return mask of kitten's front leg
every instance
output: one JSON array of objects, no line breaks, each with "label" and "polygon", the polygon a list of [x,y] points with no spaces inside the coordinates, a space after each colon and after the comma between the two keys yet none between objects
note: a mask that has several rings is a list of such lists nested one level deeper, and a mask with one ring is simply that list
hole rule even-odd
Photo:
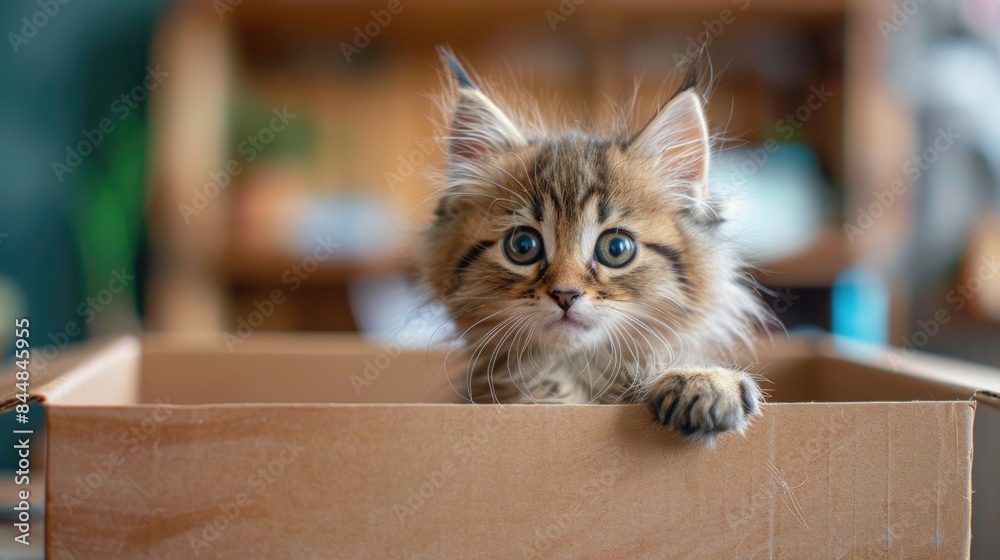
[{"label": "kitten's front leg", "polygon": [[644,401],[651,403],[656,421],[663,425],[674,428],[690,438],[711,442],[715,436],[732,431],[743,432],[750,424],[752,417],[760,413],[761,389],[748,373],[719,366],[683,366],[672,369],[648,382],[644,392]]}]

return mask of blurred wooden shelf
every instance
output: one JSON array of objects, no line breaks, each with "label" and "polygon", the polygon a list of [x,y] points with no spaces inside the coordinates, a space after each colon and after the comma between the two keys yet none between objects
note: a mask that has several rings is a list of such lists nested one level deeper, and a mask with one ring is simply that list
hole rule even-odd
[{"label": "blurred wooden shelf", "polygon": [[296,256],[275,251],[262,251],[239,246],[228,249],[224,257],[223,268],[230,283],[248,286],[268,286],[286,283],[286,279],[293,276],[300,279],[302,284],[315,286],[324,285],[346,284],[358,278],[399,274],[405,272],[405,264],[402,258],[388,253],[372,259],[331,259],[320,262],[314,271],[300,274],[295,270],[301,270],[305,257]]},{"label": "blurred wooden shelf", "polygon": [[832,285],[841,272],[851,264],[852,258],[843,232],[840,228],[830,227],[820,233],[811,245],[800,251],[777,260],[761,262],[754,265],[754,273],[757,280],[766,286],[817,287],[827,287]]},{"label": "blurred wooden shelf", "polygon": [[[205,330],[229,328],[273,289],[288,289],[283,277],[303,262],[301,256],[243,243],[233,235],[232,217],[245,216],[240,224],[257,242],[270,243],[276,228],[257,220],[290,198],[308,199],[309,193],[341,191],[391,202],[393,210],[409,219],[429,193],[425,172],[439,165],[418,142],[431,134],[431,104],[421,94],[440,88],[434,44],[450,44],[486,77],[509,75],[557,116],[593,115],[598,123],[607,100],[628,99],[636,75],[666,78],[687,46],[707,34],[712,57],[731,69],[724,80],[717,80],[715,94],[733,103],[717,103],[709,118],[746,142],[763,142],[785,115],[808,100],[810,88],[822,83],[837,94],[796,132],[812,147],[831,184],[843,185],[832,199],[845,208],[866,207],[868,194],[891,183],[898,174],[907,128],[907,115],[894,111],[883,77],[885,44],[876,22],[891,15],[892,1],[800,0],[588,0],[583,2],[404,0],[389,22],[374,19],[390,6],[386,0],[241,2],[225,13],[216,13],[217,3],[193,0],[177,3],[160,25],[154,59],[173,69],[171,81],[153,93],[156,145],[151,214],[152,260],[156,281],[147,294],[149,327],[164,330]],[[255,111],[287,106],[310,135],[310,148],[294,169],[278,179],[263,177],[259,159],[190,224],[176,211],[234,156],[233,115],[249,115],[245,128],[256,130]],[[351,325],[346,286],[359,279],[407,272],[407,255],[384,255],[367,260],[325,260],[301,282],[301,292],[276,311],[267,329],[327,328],[327,318],[341,312],[345,329]],[[864,248],[850,247],[840,229],[830,226],[807,249],[777,260],[755,264],[759,281],[768,286],[828,287]],[[872,247],[892,247],[898,221],[884,218],[864,238]],[[239,210],[240,192],[255,182],[270,193],[247,214]],[[636,95],[654,104],[663,84],[651,77]],[[363,55],[351,59],[342,49],[364,33]],[[554,28],[548,16],[562,7],[574,7]],[[776,44],[785,55],[768,74],[762,66],[775,59]],[[388,172],[407,176],[402,183],[386,180]],[[294,227],[295,211],[290,219],[273,223]],[[715,25],[728,9],[736,16]]]},{"label": "blurred wooden shelf", "polygon": [[[666,22],[694,38],[698,33],[705,33],[706,23],[718,22],[719,35],[735,20],[770,25],[782,19],[808,23],[842,20],[849,8],[848,0],[822,0],[803,2],[792,0],[752,0],[744,13],[740,3],[729,0],[677,0],[669,2],[658,0],[588,0],[568,15],[559,14],[560,3],[540,3],[534,0],[492,1],[439,0],[419,2],[401,0],[403,8],[386,25],[392,33],[379,33],[372,42],[380,50],[412,50],[415,45],[459,44],[480,42],[500,29],[518,27],[524,37],[561,31],[560,27],[584,27],[601,37],[625,37],[642,27],[663,27],[666,14],[670,16]],[[227,15],[246,55],[266,59],[286,47],[305,43],[332,46],[339,57],[341,41],[351,41],[358,28],[373,20],[372,11],[386,10],[386,0],[364,0],[352,2],[286,2],[268,0],[263,2],[245,2]],[[724,10],[729,10],[730,23],[722,23],[721,19]],[[559,15],[556,30],[550,21],[551,14]]]},{"label": "blurred wooden shelf", "polygon": [[[366,259],[354,259],[347,257],[331,257],[322,260],[284,252],[274,247],[267,248],[236,243],[226,249],[223,259],[223,281],[228,287],[230,306],[236,311],[237,317],[245,317],[262,307],[271,311],[262,326],[265,330],[286,331],[329,331],[352,332],[358,329],[351,303],[352,285],[370,278],[396,276],[404,272],[404,262],[402,258],[389,253]],[[275,304],[258,303],[270,300]]]},{"label": "blurred wooden shelf", "polygon": [[[816,0],[805,2],[794,0],[751,0],[744,3],[732,0],[605,0],[587,0],[585,5],[573,5],[577,9],[564,17],[592,17],[601,19],[626,17],[661,16],[668,13],[676,17],[699,18],[718,15],[727,8],[737,14],[752,6],[751,17],[778,16],[792,17],[805,16],[843,16],[849,8],[849,0]],[[445,26],[452,35],[456,23],[479,25],[490,22],[494,26],[512,21],[522,22],[536,19],[547,26],[546,11],[560,12],[560,2],[543,3],[536,0],[491,0],[471,2],[464,0],[437,0],[412,3],[408,0],[398,0],[403,6],[393,17],[399,16],[399,26],[419,27],[431,32]],[[264,0],[244,3],[226,15],[238,23],[267,23],[271,25],[293,24],[301,31],[344,28],[349,29],[372,18],[371,11],[386,10],[387,0],[359,0],[351,2],[289,2],[281,0]]]}]

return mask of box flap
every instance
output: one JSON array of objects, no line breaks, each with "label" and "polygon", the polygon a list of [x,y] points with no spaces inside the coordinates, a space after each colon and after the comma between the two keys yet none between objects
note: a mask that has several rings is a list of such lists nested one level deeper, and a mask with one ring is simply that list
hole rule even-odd
[{"label": "box flap", "polygon": [[889,348],[875,346],[837,337],[822,337],[815,340],[817,354],[829,357],[846,359],[890,371],[906,378],[928,381],[952,388],[991,407],[1000,407],[1000,372],[992,368],[924,352],[912,351],[893,347]]},{"label": "box flap", "polygon": [[[137,336],[123,336],[95,340],[83,345],[72,346],[49,356],[40,353],[37,348],[30,361],[31,380],[30,391],[33,401],[54,402],[61,404],[128,404],[138,402],[141,344]],[[14,387],[14,368],[3,371],[2,379],[12,380],[4,386]],[[0,410],[12,404],[12,398],[7,395],[0,404]]]}]

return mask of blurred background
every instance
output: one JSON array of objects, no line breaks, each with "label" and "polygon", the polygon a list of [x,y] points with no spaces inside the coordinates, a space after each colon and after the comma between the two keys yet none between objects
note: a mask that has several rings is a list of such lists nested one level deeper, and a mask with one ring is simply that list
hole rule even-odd
[{"label": "blurred background", "polygon": [[[410,260],[400,241],[430,218],[428,174],[442,163],[435,135],[433,95],[442,87],[435,45],[450,44],[487,82],[511,84],[537,97],[545,115],[595,124],[631,98],[638,77],[639,107],[653,108],[704,43],[712,66],[711,125],[726,138],[712,171],[712,188],[734,198],[731,226],[772,294],[770,304],[789,330],[816,329],[1000,365],[1000,348],[990,343],[1000,332],[1000,283],[996,258],[1000,248],[1000,8],[998,0],[902,1],[687,0],[671,2],[594,0],[466,2],[456,0],[99,2],[75,4],[6,3],[0,9],[8,32],[3,64],[0,213],[0,348],[10,356],[14,316],[30,316],[35,333],[46,333],[44,358],[86,337],[145,330],[225,332],[234,345],[257,331],[359,331],[379,338],[412,320],[417,297],[401,279]],[[441,327],[443,318],[424,319],[419,344]]]},{"label": "blurred background", "polygon": [[[537,97],[545,115],[594,124],[631,97],[638,77],[640,107],[653,107],[704,43],[713,69],[711,125],[727,138],[712,170],[712,189],[733,195],[732,228],[769,289],[772,307],[789,329],[823,329],[866,340],[928,350],[999,365],[1000,296],[995,255],[1000,251],[1000,133],[1000,3],[996,0],[813,1],[729,0],[659,2],[594,0],[467,2],[449,0],[136,2],[97,0],[78,4],[5,3],[1,8],[9,45],[0,58],[7,86],[0,91],[4,129],[0,160],[0,348],[10,356],[14,316],[29,315],[36,332],[48,333],[43,357],[90,336],[146,330],[229,332],[235,345],[257,330],[359,331],[378,337],[408,323],[416,299],[401,279],[409,258],[399,241],[429,218],[427,173],[439,167],[432,95],[441,88],[435,45],[449,44],[488,81],[511,84]],[[422,341],[444,323],[440,317],[420,322],[427,332],[410,340]]]},{"label": "blurred background", "polygon": [[258,331],[357,331],[379,339],[402,329],[415,346],[439,335],[444,318],[422,309],[403,279],[410,257],[399,241],[430,218],[428,174],[442,164],[434,137],[434,94],[441,86],[435,45],[448,44],[488,82],[512,84],[538,97],[543,113],[561,121],[598,122],[631,97],[638,77],[640,107],[654,108],[703,44],[712,63],[711,126],[726,138],[712,170],[712,190],[733,196],[732,228],[771,294],[768,302],[789,330],[825,330],[872,342],[933,351],[1000,367],[1000,102],[1000,0],[537,0],[359,0],[69,1],[0,3],[7,45],[1,50],[0,135],[0,355],[12,355],[14,317],[30,316],[37,356],[47,360],[81,339],[143,330],[220,333],[233,346]]}]

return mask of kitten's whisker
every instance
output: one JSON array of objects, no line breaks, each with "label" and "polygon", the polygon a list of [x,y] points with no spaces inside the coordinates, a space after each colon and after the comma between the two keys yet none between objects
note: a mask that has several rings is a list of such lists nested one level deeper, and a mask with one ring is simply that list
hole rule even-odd
[{"label": "kitten's whisker", "polygon": [[[526,326],[532,323],[529,313],[525,313],[525,319],[518,327],[507,354],[507,373],[511,383],[522,395],[526,392],[519,386],[514,378],[511,364],[513,363],[518,370],[521,371],[521,356],[525,348],[519,345],[525,332],[524,331]],[[510,349],[516,349],[513,359],[511,358]],[[527,343],[526,337],[523,342]]]},{"label": "kitten's whisker", "polygon": [[[608,382],[598,393],[599,398],[607,392],[613,384],[616,379],[616,375],[611,375]],[[620,343],[625,341],[625,345],[631,355],[632,355],[633,361],[637,361],[637,357],[628,344],[627,341],[621,340],[619,342],[619,350],[621,353]],[[613,323],[609,323],[609,327],[619,334],[627,334]],[[622,359],[620,367],[624,366],[624,354],[622,351],[621,355]]]},{"label": "kitten's whisker", "polygon": [[[458,336],[458,340],[460,340],[467,334],[479,325],[497,315],[506,312],[515,310],[522,306],[517,305],[496,311],[477,321],[470,326],[462,333]],[[474,361],[469,363],[469,375],[472,376],[472,369],[474,365]],[[471,388],[471,378],[468,383]],[[472,394],[470,389],[470,399]],[[450,350],[448,355],[450,356]]]},{"label": "kitten's whisker", "polygon": [[529,350],[529,358],[534,363],[533,357],[530,351],[530,341],[535,328],[539,321],[536,319],[530,321],[530,327],[525,337],[525,344],[523,349],[519,353],[517,357],[517,364],[519,377],[522,385],[518,386],[511,373],[512,381],[518,389],[530,399],[532,403],[535,403],[536,401],[530,388],[524,381],[524,375],[521,358],[525,350]]},{"label": "kitten's whisker", "polygon": [[[662,345],[667,351],[670,357],[670,361],[673,362],[674,360],[673,350],[671,344],[659,333],[644,323],[628,313],[625,309],[620,311],[621,316],[630,324],[640,328],[652,334]],[[646,341],[648,347],[652,350],[653,346],[640,330],[640,333]]]},{"label": "kitten's whisker", "polygon": [[[520,186],[522,190],[522,194],[516,195],[521,202],[527,206],[528,206],[528,201],[525,197],[529,191],[524,185],[523,183],[507,170],[501,166],[491,161],[490,164],[508,176]],[[520,159],[520,155],[515,152],[511,153]]]},{"label": "kitten's whisker", "polygon": [[[489,184],[509,193],[519,201],[523,205],[530,206],[529,202],[524,196],[489,178],[481,175],[478,175],[474,177],[468,177],[465,179],[478,181]],[[489,163],[499,168],[501,167],[491,161]],[[513,202],[512,200],[507,199],[508,201]]]},{"label": "kitten's whisker", "polygon": [[[511,322],[505,330],[506,331],[499,341],[494,349],[487,369],[488,377],[493,382],[493,373],[496,362],[507,338],[513,333],[524,320],[524,314],[514,317],[515,321]],[[509,348],[508,350],[508,360],[509,358]],[[493,393],[495,398],[495,390]]]},{"label": "kitten's whisker", "polygon": [[[519,161],[525,174],[526,179],[531,190],[525,189],[526,193],[537,190],[531,181],[531,174],[527,171],[527,167],[521,155],[515,152],[514,154]],[[521,184],[522,188],[525,187]]]},{"label": "kitten's whisker", "polygon": [[[680,324],[672,314],[668,311],[647,303],[641,302],[629,302],[631,303],[651,310],[661,315],[663,319],[673,322],[673,327],[656,318],[657,317],[646,315],[649,319],[662,325],[669,330],[675,337],[683,342],[682,338],[679,333],[672,327],[681,328]],[[667,301],[668,305],[671,302]],[[623,305],[623,310],[625,309]]]},{"label": "kitten's whisker", "polygon": [[[467,383],[474,402],[476,397],[472,384],[473,384],[475,373],[478,369],[479,358],[492,340],[500,332],[514,319],[509,317],[504,319],[496,325],[491,328],[482,338],[478,344],[469,364],[469,374]],[[488,384],[493,402],[497,402],[491,376],[487,375],[486,380]],[[487,374],[491,373],[487,369]]]}]

